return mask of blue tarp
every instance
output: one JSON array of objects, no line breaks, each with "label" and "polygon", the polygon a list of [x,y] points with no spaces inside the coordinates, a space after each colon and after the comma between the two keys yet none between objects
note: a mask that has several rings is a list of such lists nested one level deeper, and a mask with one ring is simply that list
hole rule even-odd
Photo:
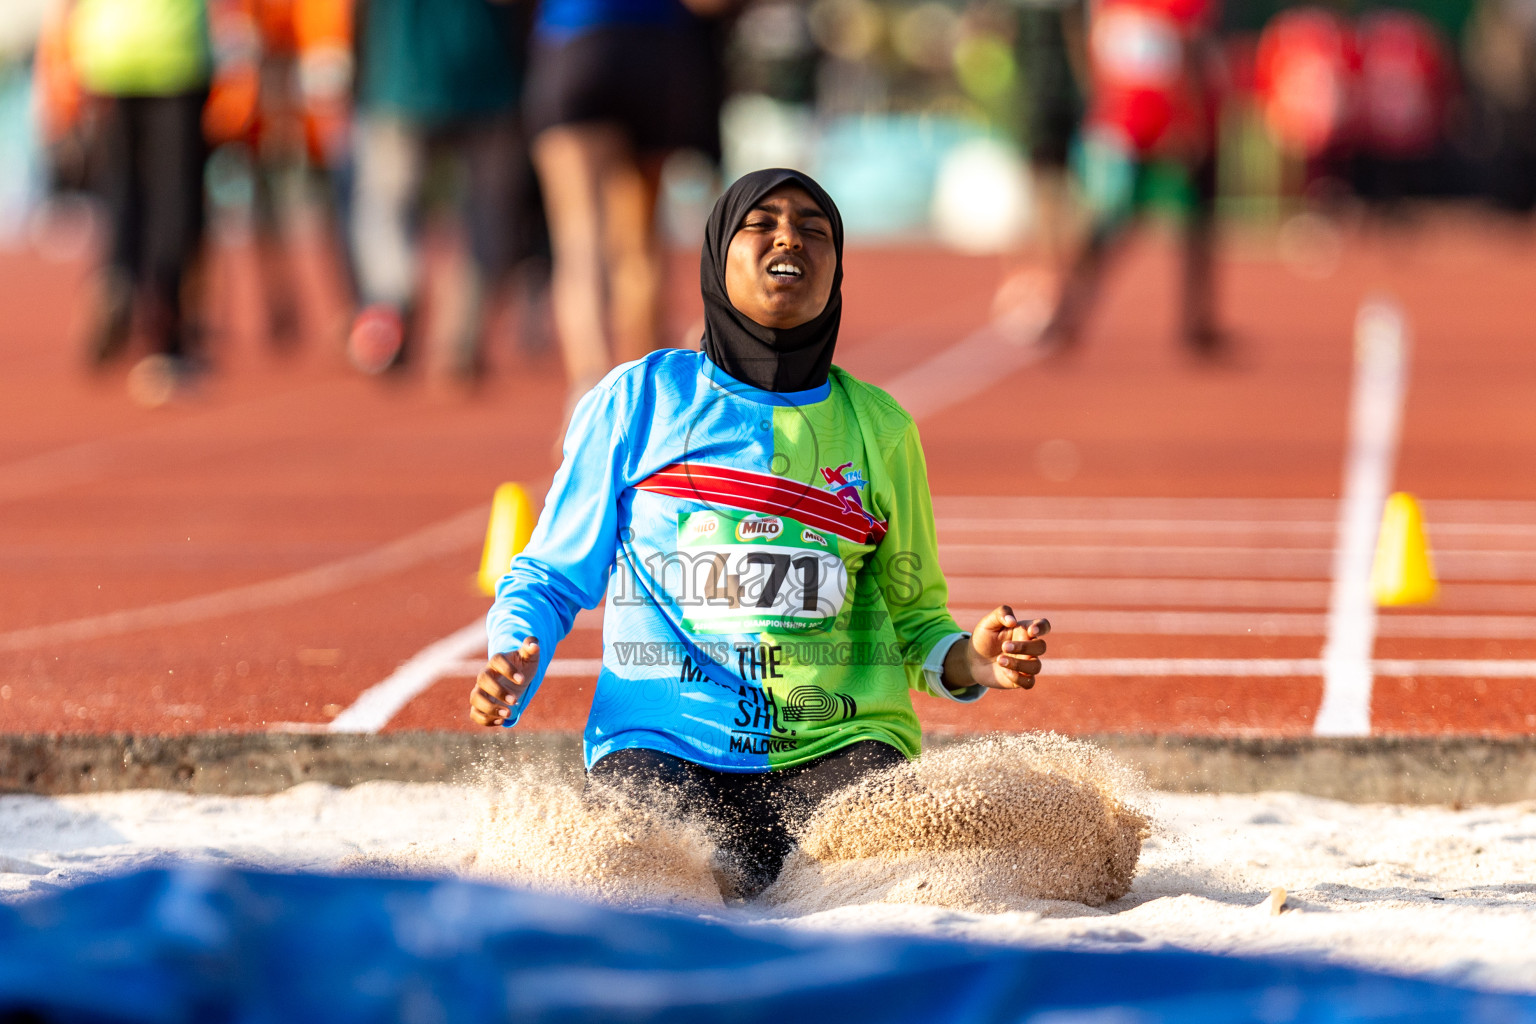
[{"label": "blue tarp", "polygon": [[718,1021],[805,1024],[810,1021],[1035,1021],[1039,1024],[1263,1021],[1536,1022],[1536,998],[1488,993],[1334,967],[1164,951],[1119,952],[1045,951],[883,936],[851,938],[756,927],[734,927],[682,916],[618,911],[568,900],[462,882],[320,877],[184,868],[100,882],[0,910],[0,1019],[27,1010],[49,1021],[179,1022],[464,1024],[482,1021]]}]

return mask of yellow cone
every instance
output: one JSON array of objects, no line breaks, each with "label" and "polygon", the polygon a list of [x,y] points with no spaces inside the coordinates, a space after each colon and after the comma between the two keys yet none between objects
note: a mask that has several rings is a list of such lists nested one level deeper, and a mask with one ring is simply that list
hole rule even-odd
[{"label": "yellow cone", "polygon": [[520,552],[527,543],[534,525],[534,518],[531,503],[525,490],[518,483],[502,483],[494,493],[491,513],[478,578],[479,587],[486,596],[494,596],[497,583],[506,572],[513,557]]},{"label": "yellow cone", "polygon": [[1437,598],[1438,586],[1418,504],[1411,494],[1399,492],[1389,496],[1385,506],[1372,573],[1372,588],[1378,606],[1402,606],[1431,603]]}]

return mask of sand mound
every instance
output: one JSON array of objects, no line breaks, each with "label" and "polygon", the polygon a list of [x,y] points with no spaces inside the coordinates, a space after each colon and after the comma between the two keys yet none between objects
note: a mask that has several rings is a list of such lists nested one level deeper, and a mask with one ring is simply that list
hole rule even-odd
[{"label": "sand mound", "polygon": [[763,902],[799,915],[849,904],[880,902],[919,903],[983,912],[1029,909],[1040,900],[1066,900],[1096,906],[1130,891],[1148,818],[1125,801],[1142,787],[1138,778],[1101,749],[1051,734],[992,738],[951,747],[870,778],[829,799],[805,827],[780,879],[763,895]]},{"label": "sand mound", "polygon": [[722,906],[720,888],[711,865],[713,848],[698,826],[611,794],[605,799],[591,799],[572,787],[511,780],[500,785],[481,816],[472,854],[466,859],[465,874],[487,880],[563,892],[615,903],[648,906],[679,905]]}]

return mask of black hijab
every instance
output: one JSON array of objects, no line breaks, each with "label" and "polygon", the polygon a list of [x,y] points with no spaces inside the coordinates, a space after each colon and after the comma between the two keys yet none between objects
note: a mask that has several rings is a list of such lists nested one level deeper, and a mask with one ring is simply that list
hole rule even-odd
[{"label": "black hijab", "polygon": [[[751,172],[734,182],[715,203],[707,223],[701,261],[701,284],[705,313],[705,329],[702,346],[707,357],[734,379],[769,392],[795,392],[817,388],[827,380],[840,323],[843,233],[841,217],[830,196],[811,177],[792,169],[774,168]],[[728,297],[725,279],[727,253],[731,240],[749,212],[765,195],[783,184],[794,184],[805,190],[829,218],[837,259],[830,295],[824,310],[811,321],[793,328],[779,329],[762,326],[735,308]]]}]

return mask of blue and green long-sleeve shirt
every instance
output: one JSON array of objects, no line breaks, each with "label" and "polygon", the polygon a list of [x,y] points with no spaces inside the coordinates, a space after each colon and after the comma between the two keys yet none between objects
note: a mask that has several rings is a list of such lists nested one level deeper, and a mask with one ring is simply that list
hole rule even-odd
[{"label": "blue and green long-sleeve shirt", "polygon": [[948,611],[923,454],[914,421],[889,395],[835,367],[822,387],[798,393],[764,392],[732,379],[698,351],[664,350],[616,368],[578,404],[567,435],[563,460],[529,543],[501,580],[487,621],[491,652],[513,651],[530,635],[541,642],[541,665],[507,722],[513,725],[537,690],[556,644],[569,633],[578,610],[604,604],[603,660],[585,736],[586,764],[628,746],[659,750],[719,771],[761,771],[803,763],[860,740],[879,740],[917,757],[921,735],[908,688],[955,700],[975,700],[981,688],[952,693],[939,681],[944,654],[962,634]]}]

